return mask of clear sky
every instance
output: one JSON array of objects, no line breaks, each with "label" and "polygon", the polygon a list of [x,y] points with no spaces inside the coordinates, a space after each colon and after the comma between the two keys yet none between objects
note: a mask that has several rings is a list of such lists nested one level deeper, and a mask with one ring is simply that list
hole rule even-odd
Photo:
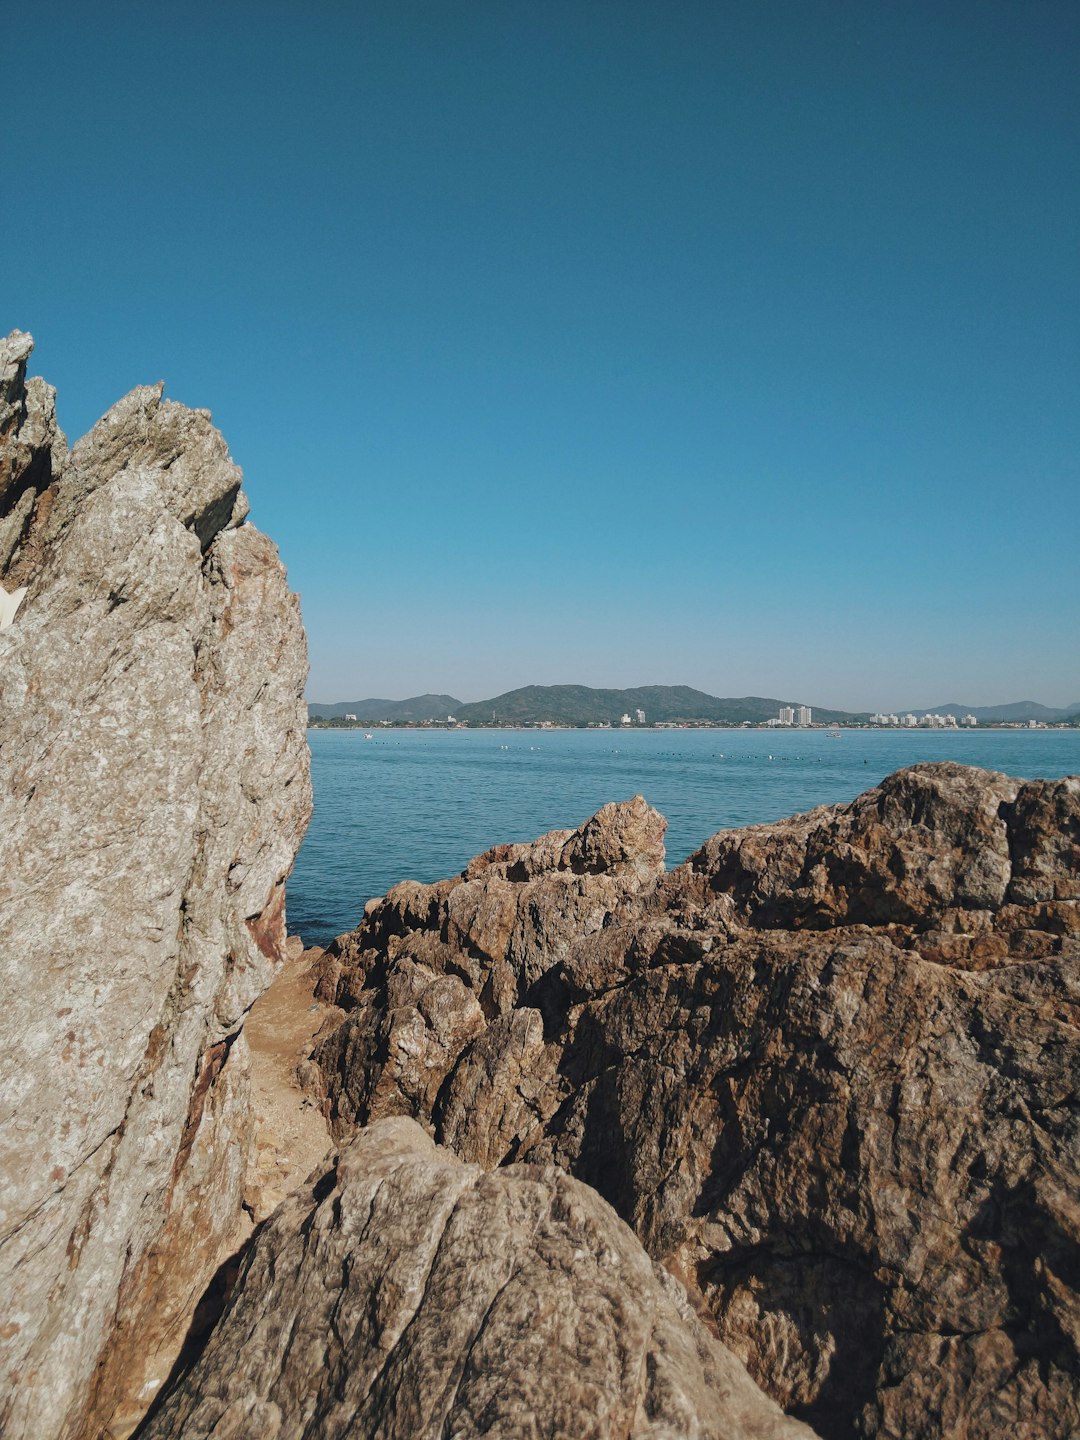
[{"label": "clear sky", "polygon": [[844,707],[1080,700],[1080,10],[1075,0],[527,0],[309,0],[165,4],[39,0],[12,8],[2,23],[8,105],[1,322],[35,333],[34,369],[59,386],[61,422],[74,439],[131,385],[165,379],[171,397],[211,409],[245,475],[255,521],[276,539],[302,600],[313,660],[309,696],[324,701],[444,690],[470,701],[525,683],[690,684],[721,695],[767,694]]}]

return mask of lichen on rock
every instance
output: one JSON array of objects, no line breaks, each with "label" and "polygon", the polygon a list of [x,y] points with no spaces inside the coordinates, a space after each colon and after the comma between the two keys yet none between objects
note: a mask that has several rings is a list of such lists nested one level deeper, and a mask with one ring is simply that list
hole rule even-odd
[{"label": "lichen on rock", "polygon": [[248,1135],[243,1016],[273,975],[284,941],[283,888],[311,812],[304,709],[306,647],[298,610],[273,544],[248,524],[239,471],[207,415],[163,399],[161,387],[135,389],[69,452],[56,424],[53,391],[24,375],[31,339],[16,332],[0,348],[0,582],[28,588],[14,623],[0,635],[0,957],[5,978],[0,1037],[6,1062],[0,1186],[0,1292],[5,1296],[0,1428],[9,1437],[126,1433],[167,1373],[199,1296],[238,1217]]}]

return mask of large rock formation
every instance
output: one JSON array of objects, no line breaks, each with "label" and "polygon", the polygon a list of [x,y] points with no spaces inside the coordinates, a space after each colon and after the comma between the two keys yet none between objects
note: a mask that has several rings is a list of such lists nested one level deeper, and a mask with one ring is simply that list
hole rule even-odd
[{"label": "large rock formation", "polygon": [[0,577],[7,590],[28,587],[12,625],[0,634],[0,958],[4,970],[0,1033],[5,1069],[0,1167],[0,1431],[12,1439],[124,1433],[150,1400],[182,1342],[191,1311],[238,1216],[249,1122],[242,1020],[275,971],[284,943],[284,883],[311,811],[302,690],[307,656],[299,615],[273,544],[247,524],[241,477],[208,415],[162,399],[162,387],[136,389],[69,452],[56,424],[52,390],[24,376],[31,341],[17,332],[0,345]]},{"label": "large rock formation", "polygon": [[640,800],[608,808],[580,831],[488,852],[455,881],[394,887],[324,962],[323,995],[350,1013],[317,1052],[338,1137],[387,1114],[412,1116],[463,1158],[491,1168],[512,1161],[555,1163],[596,1188],[633,1227],[649,1251],[702,1297],[721,1336],[769,1393],[828,1437],[1057,1437],[1080,1434],[1080,781],[1022,782],[950,764],[903,770],[852,804],[716,837],[682,867],[661,873],[661,819]]},{"label": "large rock formation", "polygon": [[[718,1336],[773,1398],[829,1438],[1067,1440],[1080,1422],[1080,781],[1028,782],[942,764],[901,772],[852,804],[716,837],[676,871],[663,871],[663,820],[640,799],[604,809],[581,829],[487,852],[454,881],[396,886],[322,962],[318,997],[345,1017],[316,1049],[325,1106],[343,1153],[313,1186],[284,1201],[249,1246],[234,1295],[194,1369],[171,1385],[145,1427],[149,1436],[338,1434],[795,1435],[801,1428],[760,1396]],[[240,475],[206,414],[164,401],[160,387],[132,391],[69,453],[50,388],[25,376],[30,339],[16,332],[0,345],[0,944],[4,1068],[0,1160],[0,1432],[24,1440],[123,1437],[140,1419],[181,1350],[196,1303],[234,1234],[245,1189],[260,1218],[280,1192],[249,1162],[251,1115],[244,1019],[284,958],[284,883],[310,813],[300,618],[272,544],[248,525]],[[649,1259],[588,1184],[632,1226]]]},{"label": "large rock formation", "polygon": [[259,1233],[243,1263],[232,1300],[193,1370],[166,1395],[140,1440],[189,1440],[228,1435],[239,1440],[356,1435],[393,1440],[438,1440],[442,1436],[573,1437],[577,1440],[684,1437],[694,1440],[812,1440],[812,1432],[781,1414],[693,1312],[682,1285],[648,1259],[630,1231],[594,1192],[555,1167],[514,1166],[488,1173],[438,1150],[414,1121],[385,1119],[362,1133],[312,1185],[286,1199]]}]

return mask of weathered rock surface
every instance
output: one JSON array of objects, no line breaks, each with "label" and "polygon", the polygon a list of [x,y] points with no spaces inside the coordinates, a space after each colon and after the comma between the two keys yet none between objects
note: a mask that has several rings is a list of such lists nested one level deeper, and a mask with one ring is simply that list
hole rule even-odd
[{"label": "weathered rock surface", "polygon": [[506,1437],[713,1437],[717,1440],[810,1440],[811,1431],[784,1416],[695,1315],[680,1284],[650,1261],[633,1235],[598,1196],[556,1167],[515,1166],[488,1173],[440,1151],[413,1121],[384,1119],[357,1137],[313,1184],[287,1198],[257,1235],[243,1263],[233,1296],[194,1369],[170,1391],[141,1434],[142,1440],[187,1440],[228,1435],[239,1440],[356,1435],[404,1440],[488,1434]]},{"label": "weathered rock surface", "polygon": [[163,400],[160,386],[131,392],[69,453],[56,426],[52,391],[24,377],[30,339],[17,333],[0,344],[0,579],[29,589],[12,626],[0,635],[0,941],[4,1078],[0,1135],[0,1429],[7,1438],[123,1434],[144,1409],[179,1348],[194,1305],[238,1216],[250,1123],[242,1019],[274,973],[284,946],[284,883],[311,811],[303,691],[307,654],[298,611],[273,544],[243,521],[242,477],[206,414]]},{"label": "weathered rock surface", "polygon": [[23,585],[32,565],[37,546],[27,543],[36,527],[46,519],[68,454],[67,440],[56,421],[55,389],[37,377],[26,378],[26,365],[34,344],[30,336],[17,330],[0,343],[0,580],[9,591]]},{"label": "weathered rock surface", "polygon": [[410,1115],[467,1161],[555,1163],[594,1186],[633,1227],[647,1249],[702,1296],[723,1338],[771,1395],[828,1437],[877,1436],[905,1440],[1073,1437],[1080,1426],[1080,780],[1026,783],[953,764],[903,770],[851,804],[719,836],[666,876],[657,859],[662,822],[640,799],[604,811],[582,830],[480,857],[457,881],[395,887],[325,959],[323,994],[350,1014],[317,1051],[337,1136],[384,1115]]},{"label": "weathered rock surface", "polygon": [[266,992],[255,1003],[245,1021],[243,1034],[250,1052],[250,1089],[255,1138],[244,1186],[244,1207],[254,1226],[266,1219],[281,1200],[326,1161],[333,1147],[328,1127],[311,1091],[302,1083],[311,1063],[307,1058],[318,1031],[340,1013],[314,1001],[312,963],[322,950],[304,951],[302,940],[290,936],[285,963]]}]

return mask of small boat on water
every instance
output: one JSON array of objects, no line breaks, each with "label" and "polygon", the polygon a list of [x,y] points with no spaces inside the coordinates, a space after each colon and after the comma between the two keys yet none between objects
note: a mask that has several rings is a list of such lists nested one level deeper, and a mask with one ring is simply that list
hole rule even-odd
[{"label": "small boat on water", "polygon": [[835,731],[831,732],[828,732],[827,738],[831,738],[839,739],[843,737],[840,731]]}]

